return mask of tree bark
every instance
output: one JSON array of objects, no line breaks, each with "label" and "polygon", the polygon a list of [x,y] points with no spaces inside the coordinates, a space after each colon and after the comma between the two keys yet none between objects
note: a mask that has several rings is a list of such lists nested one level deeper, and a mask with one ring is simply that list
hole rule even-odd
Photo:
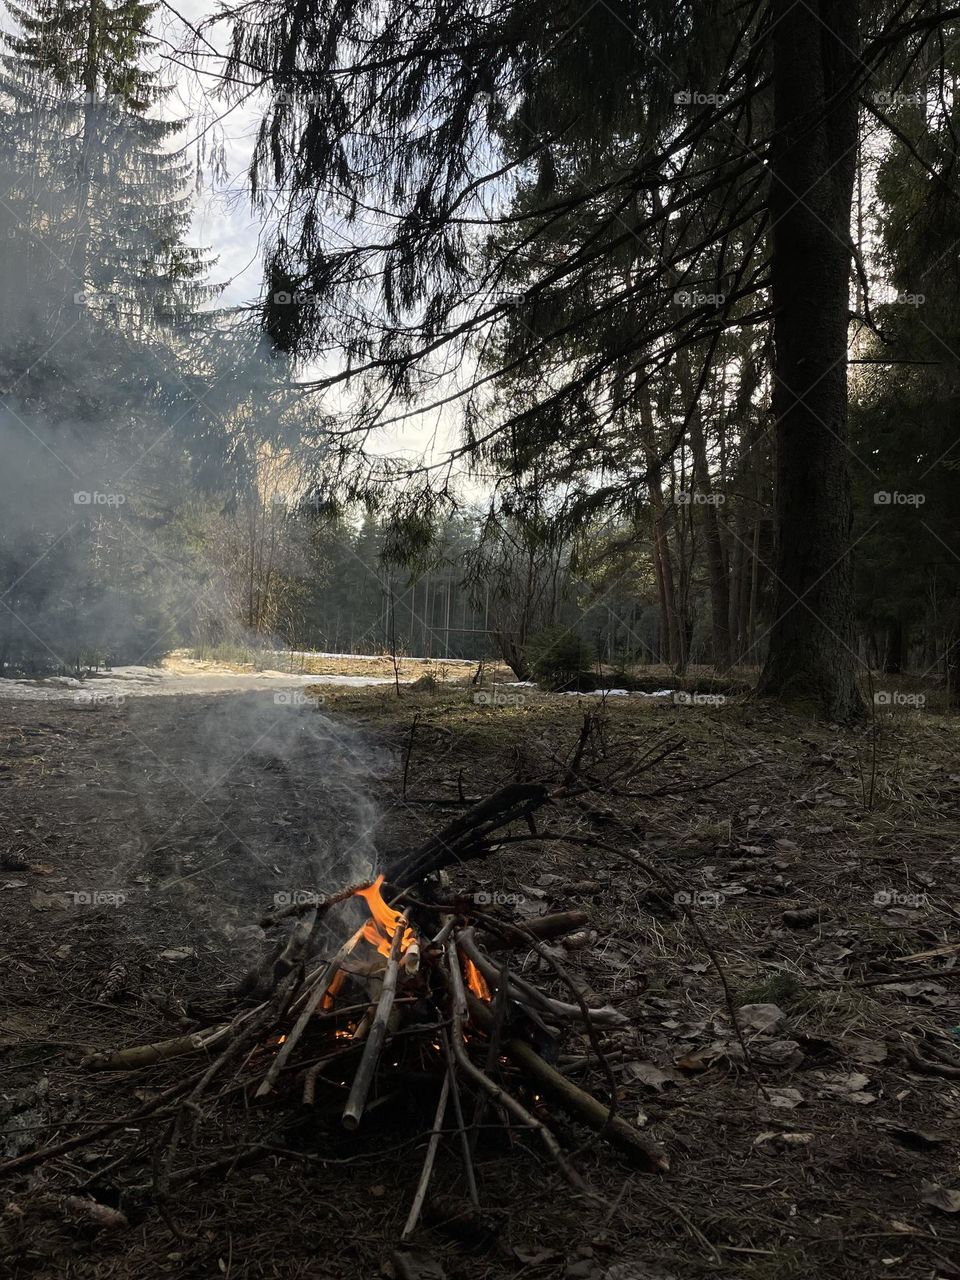
[{"label": "tree bark", "polygon": [[840,723],[860,717],[864,710],[855,679],[851,554],[852,504],[847,454],[847,341],[851,252],[850,224],[858,131],[856,80],[860,39],[856,0],[772,0],[772,31],[775,135],[772,149],[769,206],[773,230],[771,277],[775,348],[773,404],[776,426],[777,598],[768,654],[759,685],[759,694],[806,704]]}]

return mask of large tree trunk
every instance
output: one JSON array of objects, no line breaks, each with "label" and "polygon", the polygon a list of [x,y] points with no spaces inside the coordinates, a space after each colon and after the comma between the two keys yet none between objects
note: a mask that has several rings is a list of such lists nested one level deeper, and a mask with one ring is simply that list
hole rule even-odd
[{"label": "large tree trunk", "polygon": [[768,655],[759,686],[760,694],[808,704],[838,722],[857,718],[863,710],[855,679],[851,560],[852,505],[846,452],[848,287],[851,257],[850,222],[857,140],[858,6],[855,0],[772,0],[775,138],[771,158],[770,210],[773,229],[771,284],[776,352],[773,408],[776,421],[777,599]]},{"label": "large tree trunk", "polygon": [[681,671],[686,666],[673,564],[668,534],[668,514],[663,492],[649,389],[644,386],[639,391],[640,422],[647,470],[646,478],[650,502],[653,543],[653,558],[661,610],[662,629],[668,653],[667,662],[674,670]]},{"label": "large tree trunk", "polygon": [[731,664],[731,647],[728,614],[729,610],[729,590],[728,573],[717,509],[709,471],[704,430],[699,405],[691,415],[690,430],[696,490],[703,497],[702,512],[704,538],[708,563],[712,629],[712,656],[715,669],[719,672],[727,672]]}]

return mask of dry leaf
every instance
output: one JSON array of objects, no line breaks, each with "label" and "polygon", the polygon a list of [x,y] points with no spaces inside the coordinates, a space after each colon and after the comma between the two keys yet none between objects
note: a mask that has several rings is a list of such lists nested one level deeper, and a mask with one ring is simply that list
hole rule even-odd
[{"label": "dry leaf", "polygon": [[784,1022],[786,1016],[781,1008],[774,1004],[762,1003],[741,1006],[737,1013],[737,1020],[742,1028],[763,1032],[772,1030]]},{"label": "dry leaf", "polygon": [[937,1208],[943,1212],[952,1214],[960,1212],[960,1191],[944,1188],[938,1184],[931,1182],[924,1182],[922,1186],[921,1203]]}]

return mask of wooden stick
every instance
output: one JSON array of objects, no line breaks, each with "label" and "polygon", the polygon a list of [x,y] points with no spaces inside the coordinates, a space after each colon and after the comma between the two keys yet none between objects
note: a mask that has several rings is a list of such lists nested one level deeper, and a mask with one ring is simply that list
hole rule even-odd
[{"label": "wooden stick", "polygon": [[[502,1044],[502,1051],[522,1069],[547,1093],[566,1109],[648,1170],[655,1172],[668,1172],[669,1160],[663,1149],[632,1126],[619,1115],[610,1118],[609,1108],[579,1088],[542,1059],[527,1042],[514,1038]],[[494,1023],[493,1015],[485,1003],[468,994],[468,1006],[474,1024],[491,1033]]]},{"label": "wooden stick", "polygon": [[518,935],[534,948],[536,954],[549,965],[571,993],[580,1011],[593,1050],[599,1060],[606,1077],[610,1096],[609,1119],[613,1119],[619,1104],[617,1080],[600,1042],[596,1027],[589,1017],[589,1010],[582,992],[566,969],[546,946],[529,931],[522,926],[511,924],[502,924],[491,916],[483,916],[483,922],[487,928],[510,937]]},{"label": "wooden stick", "polygon": [[202,1052],[222,1042],[232,1024],[225,1023],[199,1031],[167,1040],[110,1051],[93,1052],[81,1059],[80,1067],[91,1070],[110,1070],[133,1069],[176,1057]]},{"label": "wooden stick", "polygon": [[364,1045],[364,1050],[342,1118],[343,1127],[354,1131],[360,1122],[386,1036],[397,986],[400,952],[407,923],[408,912],[403,912],[395,928],[384,976],[376,1013]]},{"label": "wooden stick", "polygon": [[[492,1006],[492,1025],[488,1033],[488,1047],[485,1064],[485,1070],[488,1075],[493,1075],[500,1055],[500,1047],[510,1001],[509,992],[509,970],[505,964],[501,971],[503,980],[495,993]],[[489,1103],[487,1095],[483,1091],[477,1095],[472,1122],[471,1148],[475,1148],[479,1135],[481,1124]]]},{"label": "wooden stick", "polygon": [[190,1090],[201,1077],[201,1072],[169,1087],[139,1109],[127,1116],[92,1127],[84,1133],[11,1159],[0,1165],[0,1176],[25,1172],[50,1159],[78,1148],[148,1117],[160,1118],[166,1114],[162,1109],[163,1104]]},{"label": "wooden stick", "polygon": [[315,909],[323,914],[333,906],[346,900],[353,896],[360,890],[369,887],[371,880],[365,880],[329,895],[317,895],[306,902],[293,904],[263,917],[260,922],[260,927],[266,929],[291,916],[305,914]]},{"label": "wooden stick", "polygon": [[492,1099],[510,1113],[524,1126],[536,1132],[548,1153],[571,1185],[588,1196],[595,1196],[580,1174],[568,1163],[551,1131],[502,1088],[497,1085],[469,1059],[463,1044],[463,1024],[468,1008],[456,945],[448,941],[445,948],[448,963],[449,983],[452,994],[452,1022],[451,1045],[459,1069],[489,1094]]},{"label": "wooden stick", "polygon": [[450,1086],[450,1073],[445,1072],[426,1155],[414,1199],[400,1237],[401,1241],[407,1240],[415,1229],[420,1216],[430,1180],[440,1140],[442,1124],[447,1105]]},{"label": "wooden stick", "polygon": [[[540,940],[551,940],[582,928],[590,922],[590,913],[580,910],[570,910],[546,915],[525,922],[525,931]],[[522,940],[518,939],[515,943],[502,940],[498,942],[499,946],[521,945]]]},{"label": "wooden stick", "polygon": [[[511,973],[507,982],[521,1003],[533,1004],[559,1019],[566,1021],[583,1019],[582,1010],[577,1006],[550,998],[518,976]],[[458,931],[457,944],[473,962],[492,986],[498,987],[501,980],[501,969],[477,947],[472,927]],[[590,1023],[600,1026],[618,1027],[626,1025],[630,1019],[610,1005],[599,1008],[587,1008]]]},{"label": "wooden stick", "polygon": [[318,981],[326,983],[324,995],[331,985],[342,962],[356,946],[364,931],[365,925],[359,928],[338,950],[330,960],[311,972],[306,978],[301,991],[291,1005],[290,1011],[295,1014],[309,1000],[311,992]]},{"label": "wooden stick", "polygon": [[471,1202],[476,1210],[480,1210],[480,1205],[469,1139],[465,1125],[459,1089],[455,1074],[455,1064],[447,1030],[444,1028],[441,1034],[446,1058],[448,1076],[451,1082],[454,1111],[458,1126],[465,1174]]},{"label": "wooden stick", "polygon": [[315,984],[304,1003],[299,1016],[274,1058],[266,1075],[255,1093],[254,1098],[266,1097],[272,1090],[281,1071],[306,1028],[320,1002],[326,994],[337,972],[338,966],[335,961],[329,964],[324,978]]}]

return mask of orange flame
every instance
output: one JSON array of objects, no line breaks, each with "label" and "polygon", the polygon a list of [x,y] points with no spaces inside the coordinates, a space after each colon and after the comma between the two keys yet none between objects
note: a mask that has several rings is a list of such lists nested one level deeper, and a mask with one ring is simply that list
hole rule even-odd
[{"label": "orange flame", "polygon": [[[401,913],[394,910],[385,902],[380,892],[384,879],[381,873],[372,884],[363,889],[358,890],[356,896],[363,898],[366,902],[372,918],[364,927],[363,938],[385,956],[389,954],[394,935],[401,922]],[[416,942],[416,937],[410,929],[406,927],[401,945],[401,955]]]},{"label": "orange flame", "polygon": [[490,989],[483,975],[477,966],[469,957],[465,957],[465,973],[467,985],[474,995],[488,1002],[491,998]]}]

